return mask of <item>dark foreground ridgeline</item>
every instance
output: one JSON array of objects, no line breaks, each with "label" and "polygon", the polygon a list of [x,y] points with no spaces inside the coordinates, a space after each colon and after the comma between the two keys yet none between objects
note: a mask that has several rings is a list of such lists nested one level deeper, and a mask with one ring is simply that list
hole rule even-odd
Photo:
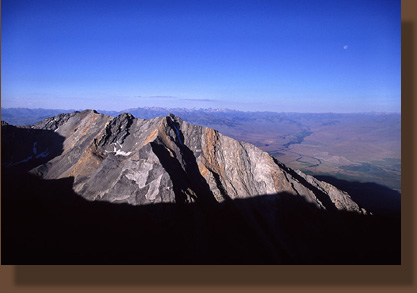
[{"label": "dark foreground ridgeline", "polygon": [[29,174],[19,177],[2,175],[2,264],[289,264],[400,264],[400,218],[377,216],[365,216],[347,212],[329,212],[321,210],[301,199],[285,193],[224,202],[207,208],[197,203],[189,204],[164,203],[141,206],[87,201],[72,191],[72,179],[43,180]]}]

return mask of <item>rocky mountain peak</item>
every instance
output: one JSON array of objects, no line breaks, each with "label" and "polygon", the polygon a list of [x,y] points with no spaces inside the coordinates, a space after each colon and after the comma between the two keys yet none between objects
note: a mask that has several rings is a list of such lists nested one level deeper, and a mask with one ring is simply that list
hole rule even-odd
[{"label": "rocky mountain peak", "polygon": [[[148,120],[135,118],[131,114],[125,113],[113,118],[90,109],[48,118],[34,125],[27,127],[27,131],[41,130],[52,131],[63,140],[61,153],[57,155],[48,154],[47,161],[33,167],[31,172],[45,179],[74,178],[73,190],[88,200],[98,200],[139,205],[162,202],[192,202],[199,201],[219,203],[227,200],[277,194],[284,192],[302,198],[321,209],[354,211],[360,213],[366,213],[346,193],[299,171],[293,171],[253,145],[241,142],[225,136],[213,129],[191,124],[172,114]],[[23,160],[33,157],[27,161],[33,161],[34,154],[28,149],[26,154],[18,154]],[[17,155],[9,157],[10,162],[4,162],[10,166],[20,162],[13,161]],[[60,148],[51,141],[48,149]],[[36,143],[33,138],[30,144]]]}]

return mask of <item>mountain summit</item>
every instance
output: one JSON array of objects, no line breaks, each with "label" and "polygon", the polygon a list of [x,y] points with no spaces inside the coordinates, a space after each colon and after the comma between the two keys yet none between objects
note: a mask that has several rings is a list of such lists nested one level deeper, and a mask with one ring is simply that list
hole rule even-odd
[{"label": "mountain summit", "polygon": [[277,194],[283,192],[304,198],[308,202],[326,210],[343,210],[366,214],[346,193],[299,171],[293,171],[253,145],[235,140],[209,128],[190,124],[172,114],[148,120],[135,118],[127,113],[114,117],[101,114],[91,110],[54,116],[26,128],[28,133],[38,131],[53,132],[63,138],[62,151],[54,157],[52,151],[59,148],[54,141],[45,141],[33,134],[24,143],[30,147],[4,159],[2,163],[11,167],[41,159],[51,159],[46,162],[42,162],[29,171],[45,179],[74,178],[73,188],[76,193],[89,200],[98,200],[135,205],[141,205],[155,203],[185,203],[196,202],[204,204],[215,204],[228,200],[248,198],[256,196]]}]

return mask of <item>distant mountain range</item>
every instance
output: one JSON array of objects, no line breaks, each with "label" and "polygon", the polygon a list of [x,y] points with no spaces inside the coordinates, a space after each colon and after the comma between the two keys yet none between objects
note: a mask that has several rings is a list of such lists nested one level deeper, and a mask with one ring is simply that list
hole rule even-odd
[{"label": "distant mountain range", "polygon": [[[353,115],[399,115],[381,112],[375,112],[352,114],[324,113],[299,113],[255,112],[249,112],[227,109],[199,108],[174,108],[152,107],[137,107],[119,111],[96,110],[100,113],[115,117],[123,113],[131,113],[135,118],[151,119],[157,117],[169,115],[171,113],[182,118],[188,122],[206,126],[204,123],[213,123],[213,119],[217,118],[223,120],[227,123],[232,121],[245,119],[254,120],[261,119],[268,120],[296,119],[307,115],[308,117],[315,116],[325,117]],[[63,113],[72,113],[78,109],[71,109],[67,110],[61,109],[44,109],[40,108],[36,109],[28,108],[5,108],[1,107],[1,120],[13,125],[27,125],[34,124],[46,118],[54,116]]]},{"label": "distant mountain range", "polygon": [[[2,122],[2,208],[5,212],[2,216],[2,252],[6,263],[176,263],[269,263],[280,264],[315,263],[400,263],[398,219],[371,215],[345,192],[300,171],[293,170],[253,145],[230,138],[213,129],[189,123],[173,114],[145,120],[126,113],[113,117],[90,110],[62,113],[29,126],[13,126]],[[387,236],[391,239],[381,244]]]}]

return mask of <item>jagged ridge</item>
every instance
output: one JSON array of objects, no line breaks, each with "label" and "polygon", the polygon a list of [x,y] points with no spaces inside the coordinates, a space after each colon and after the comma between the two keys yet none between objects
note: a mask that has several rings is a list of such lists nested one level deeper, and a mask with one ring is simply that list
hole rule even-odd
[{"label": "jagged ridge", "polygon": [[50,130],[64,138],[62,153],[47,162],[33,168],[31,172],[45,179],[56,179],[74,176],[74,191],[89,200],[103,200],[111,202],[121,202],[137,205],[165,202],[174,202],[178,203],[197,202],[212,204],[230,199],[245,198],[284,192],[298,196],[322,209],[331,210],[344,210],[365,213],[346,193],[299,171],[293,171],[253,145],[235,140],[209,128],[190,124],[171,114],[165,117],[159,117],[148,120],[135,118],[130,114],[122,114],[114,118],[91,110],[58,115],[27,127],[28,131],[33,130]]}]

